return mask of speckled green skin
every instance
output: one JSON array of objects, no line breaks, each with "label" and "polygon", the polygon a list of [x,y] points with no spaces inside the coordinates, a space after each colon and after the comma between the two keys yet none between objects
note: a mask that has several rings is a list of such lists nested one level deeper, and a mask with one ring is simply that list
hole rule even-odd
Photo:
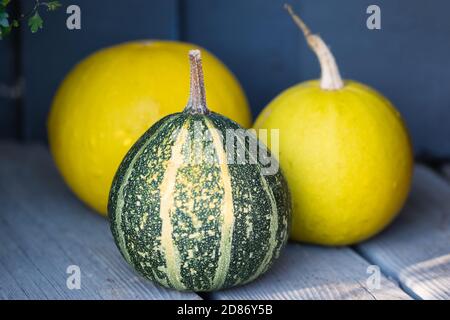
[{"label": "speckled green skin", "polygon": [[[108,209],[112,232],[117,245],[123,256],[141,275],[163,286],[185,291],[212,291],[247,283],[266,271],[279,255],[287,240],[290,224],[291,202],[287,184],[280,171],[275,175],[262,176],[260,164],[225,164],[225,168],[216,161],[207,163],[187,161],[189,150],[199,144],[209,150],[212,158],[218,160],[220,153],[225,154],[225,149],[217,150],[217,144],[214,139],[193,141],[195,127],[207,133],[211,127],[216,127],[225,138],[227,129],[240,129],[236,123],[215,113],[205,115],[178,113],[164,118],[149,129],[130,150],[122,162],[114,179],[110,193]],[[168,170],[168,164],[174,156],[176,139],[182,146],[183,162]],[[187,134],[192,140],[181,138],[179,128],[187,128]],[[170,172],[175,173],[171,179]]]}]

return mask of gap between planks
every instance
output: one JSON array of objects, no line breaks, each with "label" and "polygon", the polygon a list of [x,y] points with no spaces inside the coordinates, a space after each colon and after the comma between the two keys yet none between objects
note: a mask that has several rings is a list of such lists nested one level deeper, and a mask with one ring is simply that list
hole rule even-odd
[{"label": "gap between planks", "polygon": [[450,184],[435,172],[422,165],[416,165],[411,193],[405,206],[395,221],[384,232],[372,239],[356,246],[355,249],[370,262],[379,265],[383,272],[397,281],[406,292],[416,299],[450,299]]},{"label": "gap between planks", "polygon": [[[2,203],[0,218],[0,299],[201,299],[198,295],[191,293],[182,293],[157,286],[136,275],[121,257],[113,241],[106,219],[92,212],[73,196],[57,173],[47,149],[41,146],[23,146],[0,143],[0,203]],[[81,271],[81,290],[69,290],[66,284],[69,275],[65,272],[70,265],[78,265]]]},{"label": "gap between planks", "polygon": [[[7,298],[100,299],[104,298],[181,299],[189,298],[200,299],[198,295],[181,293],[161,288],[139,278],[128,267],[114,246],[106,221],[82,205],[67,189],[58,175],[46,148],[39,146],[20,146],[12,144],[0,144],[0,186],[4,207],[2,216],[4,232],[0,232],[0,239],[9,246],[0,246],[0,268],[3,272],[1,296]],[[207,294],[201,294],[202,297],[216,299],[410,299],[393,281],[381,276],[381,289],[369,290],[366,283],[368,262],[349,248],[327,248],[290,243],[280,259],[268,273],[250,284],[233,289]],[[82,291],[73,290],[68,291],[65,285],[66,278],[65,265],[81,263],[85,286]]]}]

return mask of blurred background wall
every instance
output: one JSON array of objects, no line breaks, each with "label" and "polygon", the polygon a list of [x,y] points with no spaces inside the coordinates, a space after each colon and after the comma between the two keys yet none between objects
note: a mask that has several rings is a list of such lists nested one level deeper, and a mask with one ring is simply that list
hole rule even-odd
[{"label": "blurred background wall", "polygon": [[[236,74],[248,96],[254,118],[269,101],[286,88],[301,81],[319,77],[320,70],[314,56],[309,50],[300,33],[283,8],[284,0],[129,0],[125,1],[85,0],[61,1],[62,6],[58,11],[50,13],[42,12],[45,27],[34,35],[26,28],[17,29],[9,38],[0,41],[0,139],[35,140],[46,142],[46,117],[56,88],[67,72],[79,61],[97,49],[125,41],[140,39],[173,39],[192,42],[207,48],[217,56]],[[450,18],[450,2],[446,0],[341,0],[288,0],[315,32],[321,34],[334,53],[344,77],[358,80],[376,88],[389,98],[401,112],[412,134],[416,156],[422,159],[435,160],[450,159]],[[81,7],[81,30],[67,30],[66,25],[66,9],[71,3]],[[376,3],[381,9],[381,30],[370,30],[366,27],[367,7]],[[33,0],[13,0],[18,11],[24,12],[33,4]]]}]

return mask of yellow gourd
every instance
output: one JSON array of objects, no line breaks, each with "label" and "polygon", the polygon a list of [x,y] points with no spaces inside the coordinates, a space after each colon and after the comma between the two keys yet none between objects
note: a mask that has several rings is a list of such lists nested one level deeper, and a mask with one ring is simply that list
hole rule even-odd
[{"label": "yellow gourd", "polygon": [[[179,111],[180,106],[185,103],[189,89],[189,66],[185,61],[189,50],[198,47],[191,44],[167,41],[143,41],[126,43],[99,51],[84,60],[71,71],[57,91],[48,119],[48,133],[51,152],[58,168],[68,185],[81,200],[102,214],[106,214],[106,209],[109,190],[115,173],[124,155],[136,141],[151,125],[164,116]],[[247,100],[238,82],[229,70],[215,57],[203,49],[203,62],[205,66],[206,94],[212,110],[225,115],[245,127],[250,125],[251,117]]]},{"label": "yellow gourd", "polygon": [[403,205],[410,188],[413,164],[412,148],[406,128],[398,112],[387,99],[373,89],[354,81],[343,81],[332,54],[319,36],[312,34],[300,18],[287,6],[288,10],[296,23],[302,29],[309,45],[317,55],[322,69],[321,80],[308,81],[291,87],[279,95],[267,106],[256,120],[255,128],[280,129],[279,150],[280,162],[291,190],[293,199],[293,215],[291,239],[325,245],[348,245],[367,239],[381,230],[392,221]]}]

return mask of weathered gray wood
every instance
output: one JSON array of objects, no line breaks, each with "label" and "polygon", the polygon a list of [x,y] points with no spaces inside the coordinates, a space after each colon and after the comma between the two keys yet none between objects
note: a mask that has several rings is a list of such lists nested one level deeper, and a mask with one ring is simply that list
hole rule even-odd
[{"label": "weathered gray wood", "polygon": [[382,276],[379,289],[370,289],[366,282],[370,274],[366,272],[369,264],[351,249],[346,247],[342,248],[328,248],[290,243],[274,267],[259,279],[244,286],[211,294],[210,297],[216,299],[348,299],[411,299],[395,283]]},{"label": "weathered gray wood", "polygon": [[[0,245],[0,298],[36,299],[135,298],[200,298],[195,295],[175,292],[158,287],[136,276],[123,260],[114,245],[105,219],[95,214],[75,199],[57,174],[47,150],[40,146],[20,147],[16,145],[1,143],[0,148]],[[350,248],[325,248],[305,245],[289,244],[278,263],[263,277],[248,285],[211,294],[210,298],[223,299],[404,299],[410,298],[392,281],[382,276],[380,289],[369,289],[366,283],[368,263]],[[449,239],[447,229],[441,229],[449,224],[442,212],[448,213],[450,205],[450,189],[445,182],[426,169],[418,168],[413,193],[405,211],[413,214],[401,214],[402,226],[414,225],[416,219],[402,218],[411,216],[420,218],[425,226],[437,226],[437,230],[430,229],[427,235],[418,231],[418,238],[412,235],[416,232],[407,231],[406,237],[380,241],[395,228],[399,221],[380,237],[357,248],[394,277],[398,278],[406,289],[419,297],[427,297],[416,290],[417,287],[433,297],[439,297],[448,289]],[[405,261],[405,257],[414,256],[414,251],[423,252],[416,256],[425,263],[407,267],[402,277],[385,265],[388,261]],[[82,290],[69,290],[66,286],[66,267],[74,264],[80,266],[82,274]],[[424,257],[427,252],[436,259]],[[429,213],[429,221],[423,212]],[[422,242],[426,249],[420,250]],[[430,245],[429,238],[435,239]],[[394,251],[386,253],[386,248]]]},{"label": "weathered gray wood", "polygon": [[399,281],[404,290],[415,297],[425,299],[450,299],[450,187],[448,183],[434,172],[422,166],[418,165],[415,170],[413,186],[408,202],[397,219],[390,227],[377,237],[358,246],[357,250],[370,261],[380,266],[383,271]]},{"label": "weathered gray wood", "polygon": [[[35,145],[26,147],[10,144],[0,143],[0,299],[200,299],[196,294],[181,293],[159,287],[137,276],[121,257],[114,244],[106,219],[94,213],[77,200],[66,187],[56,171],[47,150],[43,147]],[[69,265],[78,265],[81,270],[81,290],[69,290],[66,285],[67,276],[66,270]]]}]

